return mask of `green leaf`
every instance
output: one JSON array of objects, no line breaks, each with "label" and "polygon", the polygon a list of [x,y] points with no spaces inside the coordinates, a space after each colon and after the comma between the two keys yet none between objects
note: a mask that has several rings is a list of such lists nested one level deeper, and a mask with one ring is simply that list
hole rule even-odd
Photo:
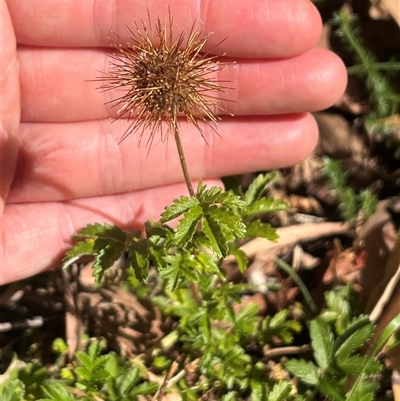
[{"label": "green leaf", "polygon": [[108,378],[110,377],[110,373],[106,370],[102,369],[97,369],[92,373],[91,380],[92,381],[98,382],[102,382],[104,381]]},{"label": "green leaf", "polygon": [[90,224],[86,226],[81,229],[75,234],[74,233],[73,239],[87,239],[92,238],[90,239],[104,238],[104,239],[108,238],[112,240],[116,240],[125,241],[126,237],[126,233],[118,227],[107,223],[100,224],[99,222],[94,224]]},{"label": "green leaf", "polygon": [[135,368],[132,368],[121,377],[117,380],[117,384],[118,394],[121,396],[128,396],[131,391],[138,380],[139,378],[139,369]]},{"label": "green leaf", "polygon": [[25,386],[24,384],[21,380],[17,379],[13,379],[15,380],[1,382],[0,385],[0,393],[2,397],[2,401],[18,401],[22,400],[25,394]]},{"label": "green leaf", "polygon": [[310,327],[310,333],[314,356],[318,366],[324,370],[328,368],[332,360],[333,348],[333,334],[329,325],[319,318],[311,320]]},{"label": "green leaf", "polygon": [[334,349],[335,357],[339,359],[348,356],[356,350],[362,346],[369,340],[373,333],[374,329],[374,325],[370,321],[368,316],[361,316],[353,321],[344,332],[340,335],[336,341]]},{"label": "green leaf", "polygon": [[272,328],[276,328],[280,327],[285,324],[286,320],[287,319],[289,315],[289,311],[286,309],[281,309],[280,311],[275,314],[271,317],[270,325]]},{"label": "green leaf", "polygon": [[[257,380],[251,380],[250,383],[251,390],[251,394],[249,399],[252,401],[263,401],[267,400],[267,396],[269,392],[270,386],[267,382],[261,382]],[[232,399],[235,401],[239,398],[237,397],[236,397]]]},{"label": "green leaf", "polygon": [[98,248],[98,252],[95,258],[94,263],[92,267],[93,271],[93,275],[95,279],[96,284],[100,284],[103,277],[107,269],[109,268],[121,257],[125,247],[125,245],[121,243],[108,243],[102,240],[95,241]]},{"label": "green leaf", "polygon": [[286,401],[291,392],[292,388],[292,385],[287,381],[281,381],[277,383],[276,383],[273,388],[268,397],[268,401]]},{"label": "green leaf", "polygon": [[78,351],[75,353],[75,357],[85,369],[89,371],[92,370],[93,365],[93,361],[91,357],[86,353],[82,351]]},{"label": "green leaf", "polygon": [[223,205],[227,208],[232,210],[237,208],[241,210],[245,207],[246,203],[237,195],[231,192],[225,192],[222,188],[218,187],[212,187],[207,189],[204,184],[199,182],[199,185],[197,191],[197,197],[199,201],[203,208],[207,205]]},{"label": "green leaf", "polygon": [[289,205],[285,202],[283,200],[271,198],[264,198],[256,201],[246,208],[244,212],[244,218],[249,218],[279,211],[286,210],[289,208]]},{"label": "green leaf", "polygon": [[248,265],[248,261],[246,253],[236,246],[235,245],[231,245],[229,249],[229,253],[235,257],[237,265],[241,273],[242,272],[243,273],[246,269]]},{"label": "green leaf", "polygon": [[197,269],[200,270],[208,275],[215,274],[222,278],[223,276],[219,267],[218,263],[218,259],[216,259],[215,255],[210,253],[201,253],[201,252],[197,254],[195,258],[197,266],[193,266]]},{"label": "green leaf", "polygon": [[331,378],[326,377],[322,377],[322,378],[318,386],[318,389],[326,396],[332,401],[344,401],[346,400],[343,388],[344,387],[343,385],[339,385]]},{"label": "green leaf", "polygon": [[46,399],[37,400],[40,401],[48,400],[61,401],[74,401],[76,400],[74,396],[70,393],[67,390],[64,386],[59,383],[55,382],[50,383],[52,384],[46,384],[41,386],[41,388],[45,394],[50,398]]},{"label": "green leaf", "polygon": [[303,359],[291,359],[285,364],[285,368],[288,370],[306,384],[316,386],[319,381],[319,375],[317,367],[310,361],[307,361]]},{"label": "green leaf", "polygon": [[235,314],[233,311],[233,325],[232,330],[240,334],[244,338],[255,335],[257,330],[257,323],[260,321],[257,315],[259,311],[259,305],[255,302],[251,302],[243,307]]},{"label": "green leaf", "polygon": [[100,283],[106,270],[121,256],[125,249],[127,238],[127,233],[122,230],[118,227],[107,224],[91,224],[81,229],[73,238],[81,241],[75,245],[67,252],[63,262],[63,268],[67,267],[79,259],[82,255],[93,255],[95,259],[93,266],[93,276],[95,277],[96,283]]},{"label": "green leaf", "polygon": [[400,331],[400,314],[399,314],[394,318],[390,322],[384,329],[379,336],[375,344],[371,354],[372,356],[376,356],[387,344],[390,339],[395,333],[399,333]]},{"label": "green leaf", "polygon": [[96,340],[97,341],[90,342],[87,348],[87,354],[93,363],[101,352],[103,346],[101,342]]},{"label": "green leaf", "polygon": [[221,401],[236,401],[237,399],[237,393],[233,391],[231,391],[226,394],[222,396]]},{"label": "green leaf", "polygon": [[[363,366],[363,372],[364,373],[359,374],[347,396],[347,401],[359,401],[357,400],[368,401],[373,400],[376,383],[370,382],[366,382],[366,377],[368,380],[368,375],[365,375],[364,372],[368,369],[368,365],[372,359],[374,357],[379,353],[389,340],[395,333],[399,331],[400,327],[400,313],[385,327],[375,343],[372,352],[369,354],[367,359]],[[375,385],[375,387],[370,386]]]},{"label": "green leaf", "polygon": [[203,213],[202,207],[200,205],[196,205],[192,207],[188,211],[184,213],[184,217],[180,220],[178,225],[175,230],[174,243],[177,247],[183,247],[191,241],[201,220]]},{"label": "green leaf", "polygon": [[327,307],[320,315],[322,319],[330,323],[334,324],[335,328],[337,334],[342,334],[348,326],[351,318],[351,310],[349,302],[350,294],[346,287],[342,287],[342,290],[338,291],[327,291],[324,295]]},{"label": "green leaf", "polygon": [[208,220],[212,220],[221,227],[222,232],[226,242],[233,242],[234,240],[244,238],[246,230],[246,227],[242,221],[241,216],[233,211],[226,208],[223,205],[219,206],[214,205],[202,210],[204,210],[204,215]]},{"label": "green leaf", "polygon": [[147,279],[149,266],[149,256],[148,241],[144,240],[133,240],[127,250],[130,262],[130,266],[133,270],[135,279],[139,282],[143,282]]},{"label": "green leaf", "polygon": [[278,179],[278,172],[272,172],[267,174],[261,174],[256,177],[250,185],[245,195],[245,201],[248,206],[252,205],[254,203],[262,197],[266,189],[274,182]]},{"label": "green leaf", "polygon": [[182,196],[178,199],[175,199],[172,204],[165,207],[165,211],[161,215],[160,223],[164,223],[174,219],[180,216],[185,213],[193,207],[199,205],[199,200],[195,197]]},{"label": "green leaf", "polygon": [[367,377],[360,375],[354,384],[350,392],[347,393],[346,401],[375,401],[375,393],[379,387],[378,383],[372,381]]},{"label": "green leaf", "polygon": [[196,281],[196,276],[195,272],[196,265],[195,261],[191,257],[191,256],[178,253],[172,255],[168,255],[164,258],[168,266],[160,271],[160,277],[166,280],[168,288],[173,291],[177,287],[179,280],[185,278],[188,280],[193,282]]},{"label": "green leaf", "polygon": [[80,377],[82,379],[88,382],[91,378],[91,372],[89,371],[85,368],[80,366],[81,367],[77,367],[74,369],[74,373]]},{"label": "green leaf", "polygon": [[209,241],[210,246],[212,250],[216,255],[218,257],[224,257],[229,253],[229,249],[228,242],[225,237],[221,227],[218,223],[218,221],[215,221],[212,216],[205,216],[203,223],[203,230]]},{"label": "green leaf", "polygon": [[140,395],[144,395],[153,394],[159,389],[159,384],[157,383],[144,382],[136,386],[132,389],[130,393],[130,397],[135,397]]},{"label": "green leaf", "polygon": [[87,241],[81,241],[73,245],[72,248],[67,251],[62,261],[63,265],[61,266],[65,269],[75,263],[84,256],[96,255],[96,251],[94,251],[94,240],[89,240]]},{"label": "green leaf", "polygon": [[382,365],[378,362],[370,358],[356,355],[357,356],[343,356],[339,359],[335,359],[336,365],[340,370],[348,375],[357,375],[366,374],[368,375],[377,374],[382,370]]},{"label": "green leaf", "polygon": [[259,220],[255,220],[247,224],[246,231],[246,238],[251,238],[260,237],[268,239],[268,240],[276,242],[279,237],[279,236],[276,231],[276,229],[269,224],[267,223],[263,223]]}]

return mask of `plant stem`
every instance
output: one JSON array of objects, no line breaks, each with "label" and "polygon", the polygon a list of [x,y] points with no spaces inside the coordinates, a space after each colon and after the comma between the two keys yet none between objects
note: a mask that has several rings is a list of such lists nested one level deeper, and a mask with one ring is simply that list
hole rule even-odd
[{"label": "plant stem", "polygon": [[177,124],[175,124],[174,135],[177,148],[184,177],[189,193],[191,197],[196,197],[195,192],[193,188],[188,170],[185,157],[181,140],[179,134],[179,130]]},{"label": "plant stem", "polygon": [[[390,62],[373,62],[371,63],[372,67],[378,71],[399,71],[400,69],[400,62],[388,61]],[[363,64],[358,64],[350,67],[347,67],[347,70],[348,74],[367,73],[366,68]]]}]

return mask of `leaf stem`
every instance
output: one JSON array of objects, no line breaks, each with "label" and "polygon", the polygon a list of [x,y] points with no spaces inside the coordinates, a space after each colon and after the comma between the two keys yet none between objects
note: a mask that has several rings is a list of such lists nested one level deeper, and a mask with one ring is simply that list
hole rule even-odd
[{"label": "leaf stem", "polygon": [[184,153],[182,144],[179,133],[178,125],[176,123],[174,127],[174,132],[175,140],[178,152],[180,158],[180,162],[182,169],[187,188],[191,197],[196,197],[195,192],[193,187],[191,181]]}]

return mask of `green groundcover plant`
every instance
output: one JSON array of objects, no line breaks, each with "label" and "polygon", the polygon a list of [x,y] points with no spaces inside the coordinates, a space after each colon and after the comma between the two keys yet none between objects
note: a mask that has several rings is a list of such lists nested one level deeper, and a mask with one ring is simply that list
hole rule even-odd
[{"label": "green groundcover plant", "polygon": [[[400,315],[392,321],[366,353],[363,349],[374,333],[374,325],[366,315],[353,316],[352,307],[353,291],[349,285],[325,293],[325,306],[318,314],[306,287],[302,285],[302,292],[309,305],[295,314],[287,309],[278,311],[275,315],[263,317],[259,313],[257,304],[252,303],[235,310],[248,286],[227,281],[221,263],[225,255],[234,254],[242,271],[247,267],[246,257],[236,244],[238,239],[260,236],[276,240],[275,230],[266,223],[261,223],[257,217],[287,207],[284,203],[263,196],[266,189],[274,180],[275,174],[259,175],[244,194],[239,195],[216,188],[208,189],[200,182],[195,197],[181,197],[166,208],[159,222],[146,224],[146,237],[137,231],[125,231],[107,224],[88,225],[76,234],[77,243],[68,253],[65,260],[66,266],[84,255],[91,255],[95,260],[93,274],[100,285],[108,267],[125,253],[129,262],[127,287],[147,298],[152,288],[146,282],[150,265],[158,270],[163,289],[156,297],[149,298],[163,313],[176,319],[178,325],[147,353],[146,361],[136,358],[129,360],[109,351],[105,343],[99,339],[87,340],[85,348],[75,353],[73,360],[65,364],[67,346],[62,339],[57,340],[53,347],[59,358],[53,366],[45,368],[39,361],[24,362],[17,361],[7,374],[8,378],[1,386],[3,400],[88,400],[99,401],[161,399],[167,393],[173,393],[185,400],[214,399],[229,400],[292,400],[373,401],[384,379],[385,370],[381,361],[387,350],[396,344],[400,325]],[[299,347],[292,347],[298,334],[309,335],[309,343]],[[180,216],[179,224],[173,229],[164,223]],[[167,379],[162,384],[151,379],[155,373]],[[274,352],[274,356],[263,353],[265,346]],[[179,363],[173,356],[179,353]],[[169,378],[171,370],[177,374]]]}]

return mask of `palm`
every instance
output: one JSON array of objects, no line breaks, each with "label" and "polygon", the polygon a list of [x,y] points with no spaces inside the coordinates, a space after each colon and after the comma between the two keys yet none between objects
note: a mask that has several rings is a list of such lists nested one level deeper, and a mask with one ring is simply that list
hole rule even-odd
[{"label": "palm", "polygon": [[[156,219],[165,204],[184,191],[179,161],[172,141],[156,144],[148,155],[148,149],[137,146],[139,137],[132,135],[119,145],[119,139],[127,128],[123,120],[110,125],[110,112],[104,104],[114,95],[96,90],[98,84],[88,81],[107,68],[107,40],[110,30],[125,26],[125,16],[134,15],[139,19],[145,18],[146,10],[107,9],[108,2],[98,2],[95,11],[81,2],[81,9],[71,10],[68,0],[48,2],[33,0],[29,7],[23,7],[18,0],[8,1],[11,19],[3,12],[2,36],[3,120],[2,140],[3,226],[3,249],[0,284],[28,276],[58,263],[71,235],[80,227],[94,221],[108,221],[124,226],[140,225],[147,219]],[[314,121],[306,112],[329,106],[342,92],[345,82],[345,74],[341,63],[332,53],[319,49],[312,49],[320,31],[319,19],[310,2],[303,0],[271,0],[269,6],[269,23],[256,8],[267,7],[267,2],[254,1],[253,5],[239,1],[232,16],[222,16],[210,6],[203,19],[207,30],[221,32],[222,38],[215,34],[214,43],[228,37],[218,50],[239,61],[225,70],[221,79],[230,81],[237,90],[228,95],[240,102],[225,104],[237,117],[223,119],[219,138],[207,131],[208,146],[189,124],[182,123],[181,132],[191,177],[209,179],[226,175],[290,165],[304,158],[314,148],[317,132]],[[189,29],[192,22],[187,17],[192,9],[187,0],[188,11],[180,5],[175,15],[173,3],[171,10],[178,27]],[[20,45],[16,55],[13,40],[13,28]],[[106,25],[106,21],[119,21],[115,26]],[[158,12],[163,16],[168,9],[163,6]],[[250,11],[258,17],[257,21],[250,19]],[[21,104],[17,96],[21,87]],[[19,61],[19,83],[16,56]]]}]

